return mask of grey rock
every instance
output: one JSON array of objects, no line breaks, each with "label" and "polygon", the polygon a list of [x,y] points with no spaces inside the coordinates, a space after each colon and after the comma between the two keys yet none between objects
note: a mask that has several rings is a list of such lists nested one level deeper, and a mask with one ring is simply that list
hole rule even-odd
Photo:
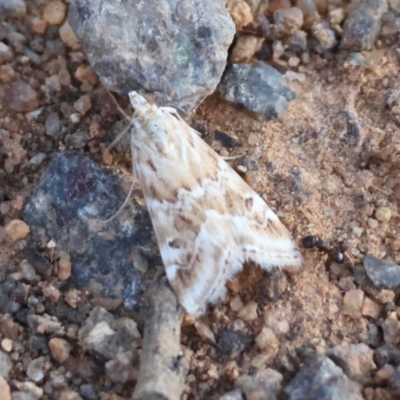
[{"label": "grey rock", "polygon": [[[68,152],[54,155],[45,175],[28,198],[23,211],[23,219],[31,228],[31,247],[38,244],[44,248],[51,238],[56,242],[59,249],[68,253],[72,265],[71,284],[79,288],[85,288],[98,296],[123,300],[125,308],[140,311],[142,297],[147,286],[151,284],[154,274],[159,273],[162,265],[149,215],[145,207],[129,205],[115,218],[108,223],[102,222],[116,214],[126,198],[126,194],[122,189],[118,177],[109,170],[100,168],[88,157]],[[141,254],[148,262],[148,270],[145,277],[133,268],[129,256],[134,249],[142,249]],[[35,268],[35,263],[27,257]]]},{"label": "grey rock", "polygon": [[343,26],[342,40],[341,44],[342,48],[354,51],[359,51],[371,49],[375,42],[379,34],[381,26],[381,18],[388,9],[387,0],[357,0],[350,3],[348,16]]},{"label": "grey rock", "polygon": [[24,49],[24,55],[28,57],[33,64],[40,65],[42,62],[42,57],[30,49],[26,47]]},{"label": "grey rock", "polygon": [[90,142],[91,138],[89,134],[86,132],[80,130],[72,134],[67,135],[65,139],[67,146],[73,149],[77,149],[80,150],[82,149]]},{"label": "grey rock", "polygon": [[116,365],[120,366],[127,363],[126,359],[129,355],[130,364],[139,359],[136,350],[132,350],[132,343],[141,337],[135,322],[129,318],[123,317],[115,321],[114,316],[101,307],[96,307],[91,311],[89,316],[83,324],[78,334],[79,340],[83,347],[90,353],[100,359],[105,360],[118,359]]},{"label": "grey rock", "polygon": [[244,400],[241,390],[237,389],[234,390],[229,392],[228,392],[223,395],[218,399],[220,400]]},{"label": "grey rock", "polygon": [[44,153],[38,153],[29,160],[30,163],[34,165],[39,165],[45,160],[46,156],[46,154]]},{"label": "grey rock", "polygon": [[400,365],[400,349],[395,346],[391,344],[386,344],[374,350],[374,359],[378,367],[382,367],[386,364],[388,363],[393,365],[396,366]]},{"label": "grey rock", "polygon": [[[14,380],[13,385],[21,392],[19,393],[23,393],[27,396],[19,395],[18,399],[33,400],[39,400],[43,395],[43,389],[42,389],[31,382],[21,382]],[[14,393],[17,393],[13,391],[12,395],[12,399],[14,400]]]},{"label": "grey rock", "polygon": [[232,64],[223,78],[218,88],[222,99],[231,103],[246,112],[253,117],[260,121],[269,120],[281,116],[286,110],[288,101],[293,100],[295,96],[293,92],[285,86],[285,79],[278,71],[264,63],[260,61],[253,64]]},{"label": "grey rock", "polygon": [[360,124],[357,119],[355,115],[351,113],[347,110],[342,110],[339,114],[343,116],[345,121],[346,127],[346,131],[343,137],[343,140],[350,145],[356,145],[359,143],[361,132]]},{"label": "grey rock", "polygon": [[0,376],[1,376],[6,380],[8,380],[9,376],[9,372],[12,366],[12,363],[8,355],[9,354],[7,354],[1,350],[0,351]]},{"label": "grey rock", "polygon": [[279,392],[281,388],[283,377],[280,373],[272,369],[268,368],[266,370],[257,372],[254,376],[244,375],[238,378],[237,382],[243,391],[247,399],[255,399],[272,400],[276,400]]},{"label": "grey rock", "polygon": [[0,20],[6,20],[10,18],[19,17],[23,17],[26,13],[26,5],[24,1],[22,0],[0,0]]},{"label": "grey rock", "polygon": [[335,33],[330,27],[328,21],[322,21],[314,24],[312,28],[313,37],[310,43],[311,48],[318,53],[322,54],[332,49],[337,43]]},{"label": "grey rock", "polygon": [[[112,360],[108,361],[105,365],[106,377],[115,383],[126,383],[137,379],[137,367],[139,363],[139,356],[137,350],[120,353]],[[136,367],[132,365],[135,363]]]},{"label": "grey rock", "polygon": [[42,36],[38,36],[31,40],[29,44],[31,49],[36,53],[43,53],[45,46],[44,38]]},{"label": "grey rock", "polygon": [[81,344],[87,351],[96,357],[105,360],[109,360],[115,355],[110,347],[116,332],[113,328],[115,327],[115,321],[113,316],[101,307],[96,307],[91,312],[79,331],[78,337]]},{"label": "grey rock", "polygon": [[91,384],[82,384],[79,388],[79,393],[82,397],[85,400],[96,400],[98,397],[97,391],[96,391],[95,387]]},{"label": "grey rock", "polygon": [[381,289],[384,288],[390,289],[395,288],[400,285],[400,266],[393,262],[380,259],[368,254],[364,258],[363,263],[367,274],[377,288]]},{"label": "grey rock", "polygon": [[254,337],[249,335],[227,328],[222,330],[219,334],[217,342],[217,347],[223,356],[228,356],[233,359],[239,355],[243,352],[249,349],[254,342]]},{"label": "grey rock", "polygon": [[39,358],[34,359],[29,362],[27,370],[27,375],[32,381],[36,382],[40,382],[43,380],[44,376],[44,365],[46,361],[47,360],[43,357],[39,357]]},{"label": "grey rock", "polygon": [[352,65],[355,66],[360,66],[363,64],[364,60],[362,53],[358,52],[352,52],[354,53],[350,53],[346,61],[347,62]]},{"label": "grey rock", "polygon": [[381,323],[381,327],[383,331],[384,340],[386,344],[398,344],[400,341],[400,322],[396,313],[397,312],[391,312],[385,320]]},{"label": "grey rock", "polygon": [[228,48],[232,42],[235,31],[234,24],[225,8],[225,2],[221,0],[194,1],[190,0],[183,2],[151,0],[144,3],[113,0],[102,2],[95,0],[81,0],[70,3],[69,11],[69,23],[79,38],[93,69],[107,88],[125,95],[133,90],[151,94],[159,106],[172,106],[186,112],[190,111],[215,89],[225,68]]},{"label": "grey rock", "polygon": [[373,350],[363,343],[358,344],[351,344],[349,345],[345,344],[336,346],[328,351],[327,354],[337,364],[343,369],[349,378],[358,381],[362,381],[370,377],[371,372],[377,368],[373,360]]},{"label": "grey rock", "polygon": [[288,385],[284,390],[290,400],[332,400],[343,399],[362,400],[363,398],[359,384],[349,379],[344,373],[342,369],[335,365],[333,361],[326,357],[321,355],[317,355],[308,359]]},{"label": "grey rock", "polygon": [[57,112],[51,112],[47,117],[45,124],[46,133],[47,135],[55,137],[59,135],[60,131],[60,120]]},{"label": "grey rock", "polygon": [[33,394],[21,391],[16,391],[12,392],[12,400],[38,400]]}]

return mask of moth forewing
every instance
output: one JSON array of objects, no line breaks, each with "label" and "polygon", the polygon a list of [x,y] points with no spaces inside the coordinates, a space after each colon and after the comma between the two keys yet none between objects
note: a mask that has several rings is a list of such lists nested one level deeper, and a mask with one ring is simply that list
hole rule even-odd
[{"label": "moth forewing", "polygon": [[207,303],[217,301],[226,292],[225,283],[242,269],[243,262],[251,260],[265,269],[287,266],[300,267],[302,260],[299,250],[292,240],[289,233],[266,203],[237,175],[235,171],[182,120],[173,116],[169,110],[150,105],[142,96],[132,91],[129,95],[137,117],[133,124],[132,145],[134,168],[149,210],[168,278],[181,304],[188,313],[196,316],[205,312]]}]

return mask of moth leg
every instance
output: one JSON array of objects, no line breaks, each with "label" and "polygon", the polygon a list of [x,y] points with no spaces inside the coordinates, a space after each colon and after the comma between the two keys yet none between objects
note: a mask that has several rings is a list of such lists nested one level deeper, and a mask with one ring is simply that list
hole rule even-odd
[{"label": "moth leg", "polygon": [[234,160],[244,157],[247,153],[245,151],[244,153],[234,156],[230,156],[222,157],[225,161]]},{"label": "moth leg", "polygon": [[[131,186],[127,195],[123,203],[118,210],[113,216],[106,220],[103,220],[104,224],[110,222],[118,216],[122,211],[128,203],[132,195],[137,179],[137,174],[135,173],[134,166],[134,141],[133,132],[131,132],[131,147],[132,169],[132,178],[133,178]],[[123,133],[125,134],[127,130],[126,128]],[[131,123],[128,127],[129,128],[132,123],[132,120]],[[120,134],[118,137],[122,136]]]}]

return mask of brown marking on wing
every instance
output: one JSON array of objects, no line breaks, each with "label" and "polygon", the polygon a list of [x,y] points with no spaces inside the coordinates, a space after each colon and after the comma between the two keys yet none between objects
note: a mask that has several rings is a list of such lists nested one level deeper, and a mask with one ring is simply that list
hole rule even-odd
[{"label": "brown marking on wing", "polygon": [[174,239],[169,241],[168,244],[171,248],[175,248],[177,249],[181,248],[181,246],[180,242],[178,238],[176,238]]},{"label": "brown marking on wing", "polygon": [[275,220],[269,219],[267,218],[265,222],[265,226],[268,230],[274,237],[278,237],[287,236],[287,232],[285,227],[283,226],[279,220]]},{"label": "brown marking on wing", "polygon": [[251,197],[249,197],[245,199],[245,205],[248,210],[249,211],[251,212],[254,202],[253,198]]}]

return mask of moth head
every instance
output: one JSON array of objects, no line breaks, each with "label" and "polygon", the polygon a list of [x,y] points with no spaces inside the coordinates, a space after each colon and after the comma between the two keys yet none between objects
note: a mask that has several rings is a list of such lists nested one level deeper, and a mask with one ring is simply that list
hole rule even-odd
[{"label": "moth head", "polygon": [[134,91],[130,92],[129,91],[129,96],[131,104],[134,109],[136,113],[140,113],[144,111],[148,108],[150,107],[150,105],[146,99],[138,93]]}]

